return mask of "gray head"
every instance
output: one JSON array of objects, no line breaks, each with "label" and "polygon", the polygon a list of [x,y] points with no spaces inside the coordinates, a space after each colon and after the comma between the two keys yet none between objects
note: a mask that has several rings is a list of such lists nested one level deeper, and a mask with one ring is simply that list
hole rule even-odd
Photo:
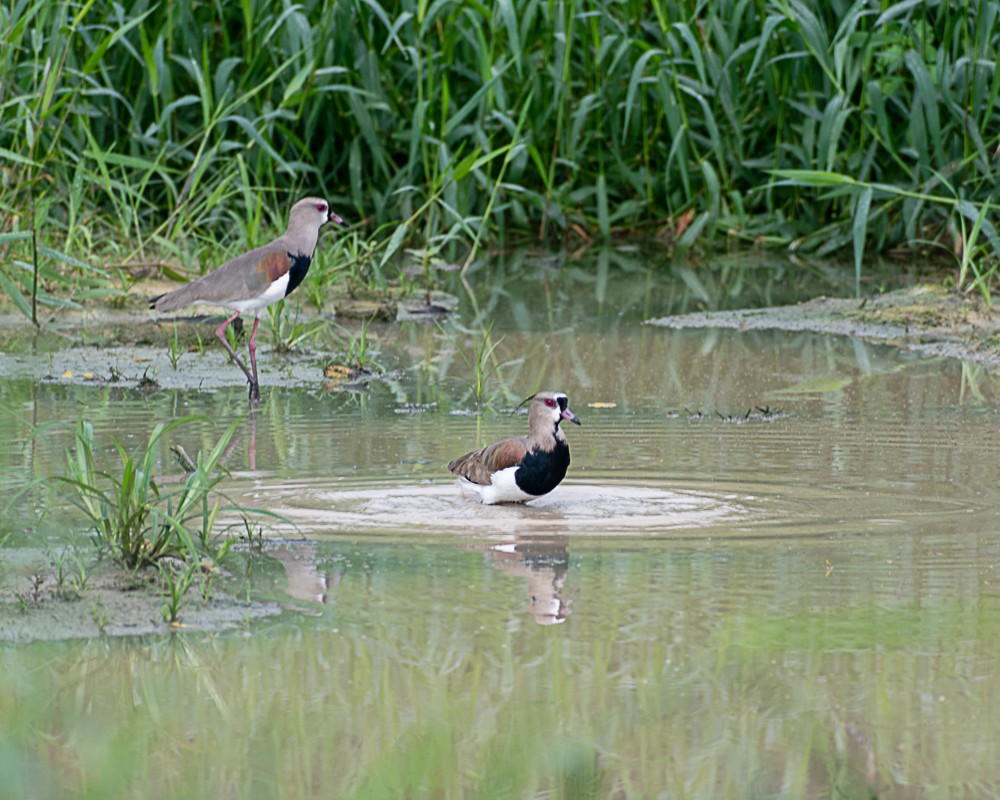
[{"label": "gray head", "polygon": [[289,220],[289,231],[300,228],[317,230],[327,222],[333,222],[344,225],[343,219],[331,211],[328,203],[324,199],[315,197],[307,197],[295,203],[290,211]]},{"label": "gray head", "polygon": [[561,420],[566,419],[578,425],[582,424],[568,407],[568,399],[566,395],[560,392],[545,391],[537,393],[532,397],[529,409],[529,427],[532,432],[536,431],[551,430],[558,427]]}]

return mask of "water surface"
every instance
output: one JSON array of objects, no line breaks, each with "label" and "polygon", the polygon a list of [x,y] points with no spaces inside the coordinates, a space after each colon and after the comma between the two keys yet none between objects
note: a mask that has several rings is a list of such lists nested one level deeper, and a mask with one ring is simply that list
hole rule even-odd
[{"label": "water surface", "polygon": [[[315,387],[268,387],[276,356],[260,354],[265,406],[241,424],[229,455],[226,491],[236,503],[282,514],[267,532],[281,542],[262,555],[237,554],[246,591],[285,603],[287,613],[225,633],[192,629],[166,636],[0,644],[0,797],[908,797],[994,796],[1000,789],[996,768],[1000,617],[996,375],[987,368],[916,357],[856,340],[774,332],[668,331],[641,322],[673,311],[790,301],[834,289],[823,274],[804,277],[790,267],[663,273],[628,253],[609,253],[593,262],[524,257],[496,263],[449,287],[462,298],[461,315],[440,328],[422,321],[374,328],[379,360],[391,375],[360,393],[325,386],[318,372]],[[113,438],[138,447],[156,423],[192,413],[208,415],[170,437],[191,453],[210,447],[228,422],[247,413],[235,368],[232,388],[141,393],[115,387],[18,380],[1,381],[0,483],[6,491],[57,471],[76,416],[91,419],[111,461]],[[485,508],[461,497],[444,465],[457,454],[526,428],[516,402],[541,387],[564,390],[583,425],[569,430],[573,461],[565,484],[530,506]],[[36,499],[19,503],[7,524],[16,546],[65,542],[73,517]],[[489,385],[493,408],[475,415],[464,358],[491,320],[498,366]],[[181,474],[169,453],[161,454],[164,481]]]}]

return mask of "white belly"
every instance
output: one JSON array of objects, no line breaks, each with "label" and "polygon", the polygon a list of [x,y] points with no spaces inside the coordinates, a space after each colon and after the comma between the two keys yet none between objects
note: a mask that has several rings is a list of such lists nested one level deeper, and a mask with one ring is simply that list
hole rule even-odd
[{"label": "white belly", "polygon": [[206,305],[219,306],[244,313],[251,312],[257,315],[264,308],[284,298],[289,280],[289,276],[287,273],[275,281],[263,294],[250,298],[223,302],[219,301],[195,301],[192,305]]},{"label": "white belly", "polygon": [[459,483],[463,490],[478,494],[482,503],[488,505],[504,503],[521,503],[531,500],[536,499],[536,495],[527,494],[517,486],[514,477],[518,467],[510,467],[496,472],[491,475],[491,484],[487,486],[478,484],[463,478],[459,478]]}]

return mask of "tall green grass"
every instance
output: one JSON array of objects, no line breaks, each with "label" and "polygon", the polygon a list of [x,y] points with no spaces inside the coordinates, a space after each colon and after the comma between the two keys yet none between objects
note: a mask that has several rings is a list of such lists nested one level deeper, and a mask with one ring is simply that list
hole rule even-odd
[{"label": "tall green grass", "polygon": [[[35,266],[43,261],[63,279],[86,280],[85,264],[168,260],[193,267],[282,226],[291,197],[320,192],[377,238],[390,238],[385,254],[408,242],[463,251],[515,235],[545,238],[661,234],[679,249],[733,240],[821,253],[853,251],[857,271],[871,251],[929,245],[957,255],[961,288],[990,289],[996,255],[994,154],[1000,141],[1000,77],[993,57],[1000,44],[1000,0],[942,3],[793,0],[497,2],[493,4],[314,0],[292,5],[263,0],[208,4],[138,2],[130,5],[12,0],[0,10],[0,241],[3,289],[27,298]],[[49,255],[25,257],[33,227]]]}]

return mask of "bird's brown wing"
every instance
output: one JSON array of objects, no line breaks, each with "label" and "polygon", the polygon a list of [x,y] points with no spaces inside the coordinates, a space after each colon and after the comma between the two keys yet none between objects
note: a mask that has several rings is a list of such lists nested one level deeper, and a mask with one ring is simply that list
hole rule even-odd
[{"label": "bird's brown wing", "polygon": [[196,302],[224,304],[228,301],[252,299],[262,294],[272,282],[290,271],[292,263],[283,240],[280,239],[236,257],[199,279],[155,299],[153,305],[159,311],[170,311]]},{"label": "bird's brown wing", "polygon": [[237,257],[224,264],[220,268],[201,279],[203,299],[212,300],[231,298],[251,298],[262,294],[272,282],[289,272],[292,262],[284,246],[274,247],[275,242]]},{"label": "bird's brown wing", "polygon": [[522,436],[502,440],[479,450],[471,452],[451,462],[448,466],[450,471],[480,485],[490,485],[492,473],[518,464],[525,455],[527,447],[527,437]]}]

